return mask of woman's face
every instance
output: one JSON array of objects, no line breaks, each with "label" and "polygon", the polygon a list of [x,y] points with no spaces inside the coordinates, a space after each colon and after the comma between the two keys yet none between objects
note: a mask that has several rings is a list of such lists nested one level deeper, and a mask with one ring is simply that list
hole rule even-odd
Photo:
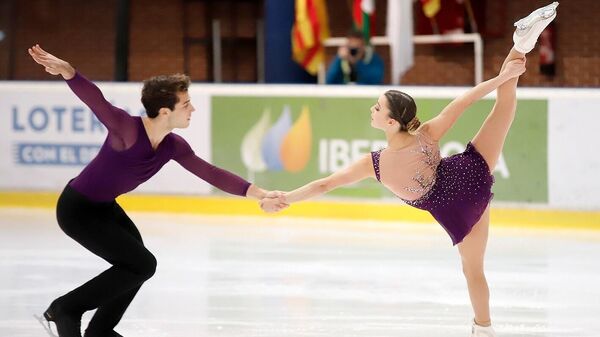
[{"label": "woman's face", "polygon": [[382,94],[378,99],[376,103],[370,108],[371,114],[371,126],[377,129],[385,130],[393,126],[397,122],[393,119],[389,117],[390,115],[387,98]]}]

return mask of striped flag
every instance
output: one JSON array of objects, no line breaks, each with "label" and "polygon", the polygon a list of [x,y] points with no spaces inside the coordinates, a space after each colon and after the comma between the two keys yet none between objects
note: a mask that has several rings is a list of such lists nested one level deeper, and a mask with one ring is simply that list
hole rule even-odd
[{"label": "striped flag", "polygon": [[316,75],[320,64],[324,63],[324,52],[323,43],[329,36],[328,19],[325,0],[296,0],[295,5],[295,21],[292,30],[292,58],[299,64],[310,74]]},{"label": "striped flag", "polygon": [[374,0],[354,0],[353,5],[353,25],[355,30],[362,32],[366,42],[369,43],[371,36],[375,35],[375,5]]},{"label": "striped flag", "polygon": [[441,7],[441,0],[421,0],[423,12],[428,18],[432,18],[436,16],[436,15],[439,11]]}]

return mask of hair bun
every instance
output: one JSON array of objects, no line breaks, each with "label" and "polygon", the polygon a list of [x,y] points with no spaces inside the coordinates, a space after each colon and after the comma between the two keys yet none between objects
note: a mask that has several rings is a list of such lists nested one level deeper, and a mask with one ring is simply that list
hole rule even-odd
[{"label": "hair bun", "polygon": [[407,131],[409,132],[413,132],[417,130],[420,127],[421,123],[419,119],[416,116],[408,122],[406,126]]}]

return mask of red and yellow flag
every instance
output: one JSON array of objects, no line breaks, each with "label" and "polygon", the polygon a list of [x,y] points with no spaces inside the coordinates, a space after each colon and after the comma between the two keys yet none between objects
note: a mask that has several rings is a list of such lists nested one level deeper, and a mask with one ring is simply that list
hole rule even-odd
[{"label": "red and yellow flag", "polygon": [[436,15],[439,11],[441,7],[441,3],[440,5],[441,0],[421,0],[423,12],[429,18],[436,16]]},{"label": "red and yellow flag", "polygon": [[329,37],[328,19],[325,0],[296,0],[295,5],[295,22],[292,29],[292,53],[293,59],[303,67],[308,72],[313,75],[317,74],[319,65],[324,61],[323,41]]}]

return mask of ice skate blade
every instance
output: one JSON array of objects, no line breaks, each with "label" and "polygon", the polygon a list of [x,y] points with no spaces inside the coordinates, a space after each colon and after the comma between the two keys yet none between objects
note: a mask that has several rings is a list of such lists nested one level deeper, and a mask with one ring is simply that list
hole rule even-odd
[{"label": "ice skate blade", "polygon": [[42,317],[38,316],[34,314],[33,316],[42,326],[46,332],[50,337],[58,337],[58,335],[53,332],[51,328],[50,323],[51,319],[48,319],[47,314],[47,312],[45,312]]},{"label": "ice skate blade", "polygon": [[521,19],[514,23],[514,26],[517,27],[517,30],[526,30],[530,28],[537,22],[551,18],[553,18],[556,14],[556,9],[560,3],[554,1],[553,3],[544,7],[540,8],[536,10],[526,17]]}]

